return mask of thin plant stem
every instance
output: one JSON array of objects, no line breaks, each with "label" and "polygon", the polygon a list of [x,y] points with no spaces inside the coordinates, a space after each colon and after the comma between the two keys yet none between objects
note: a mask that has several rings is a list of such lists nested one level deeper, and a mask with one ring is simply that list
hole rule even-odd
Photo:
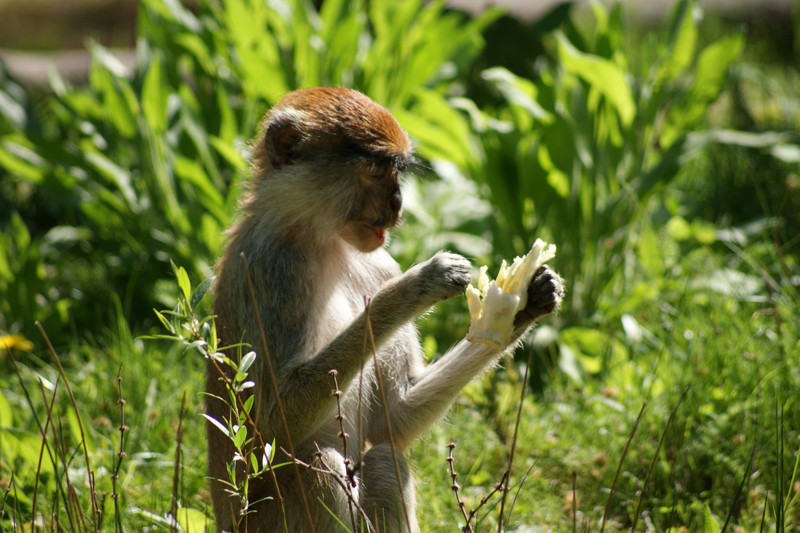
[{"label": "thin plant stem", "polygon": [[95,490],[94,473],[91,468],[89,456],[85,438],[85,433],[77,402],[72,392],[64,370],[56,353],[41,323],[37,320],[35,324],[43,338],[47,346],[49,352],[54,359],[67,391],[75,414],[79,429],[89,486],[89,491],[92,513],[92,519],[91,521],[94,531],[99,531],[99,525],[97,522],[99,514]]},{"label": "thin plant stem", "polygon": [[[573,468],[572,475],[572,529],[573,533],[576,533],[577,529],[577,490],[576,492],[577,474]],[[633,528],[630,532],[633,533]]]},{"label": "thin plant stem", "polygon": [[[338,372],[335,368],[328,372],[332,379],[334,387],[332,394],[336,400],[337,411],[336,416],[340,428],[339,435],[342,441],[342,448],[343,462],[345,467],[346,485],[346,492],[350,492],[357,486],[357,482],[355,478],[355,471],[347,453],[347,441],[349,436],[346,432],[344,426],[344,417],[341,407],[341,397],[343,393],[339,387],[337,376]],[[351,522],[354,532],[356,529],[356,521],[353,506],[353,497],[348,497],[348,509],[350,514]],[[318,452],[321,458],[321,453],[318,448]]]},{"label": "thin plant stem", "polygon": [[170,523],[170,531],[177,531],[177,518],[179,494],[179,486],[180,470],[182,450],[182,426],[184,415],[186,396],[185,391],[183,392],[176,435],[176,447],[173,471],[172,488],[171,508],[170,512],[172,516],[172,520]]},{"label": "thin plant stem", "polygon": [[655,466],[656,462],[664,443],[667,432],[673,421],[678,409],[684,400],[690,389],[690,385],[684,391],[676,404],[672,410],[661,436],[659,443],[652,460],[646,477],[641,490],[631,529],[631,533],[633,533],[637,524],[643,503],[645,492]]},{"label": "thin plant stem", "polygon": [[470,523],[471,518],[467,515],[465,503],[461,500],[459,492],[460,486],[457,481],[457,474],[454,468],[454,462],[453,451],[456,446],[454,442],[448,443],[448,455],[446,459],[450,476],[452,481],[451,489],[454,493],[459,510],[460,510],[465,521],[465,526],[460,530],[464,533],[471,533],[473,529]]},{"label": "thin plant stem", "polygon": [[629,437],[627,441],[622,455],[619,461],[618,465],[612,484],[602,520],[600,531],[600,533],[603,533],[610,511],[611,502],[614,494],[619,475],[633,439],[643,414],[645,408],[647,404],[643,403]]},{"label": "thin plant stem", "polygon": [[387,406],[386,401],[385,391],[377,358],[375,342],[371,325],[369,300],[366,304],[365,321],[366,319],[366,330],[370,343],[377,382],[380,395],[390,448],[396,477],[400,491],[400,498],[408,533],[412,533],[409,518],[407,503],[405,500],[405,493],[400,473],[399,465],[393,437],[393,433]]},{"label": "thin plant stem", "polygon": [[503,485],[503,493],[501,499],[500,510],[498,520],[498,533],[501,533],[504,519],[504,513],[509,487],[510,475],[512,470],[516,447],[519,426],[521,418],[521,413],[524,401],[529,369],[532,364],[534,350],[530,349],[528,359],[524,374],[515,422],[514,430],[509,455],[509,461]]},{"label": "thin plant stem", "polygon": [[47,439],[47,431],[52,419],[52,411],[57,391],[58,380],[56,380],[49,404],[44,394],[44,389],[42,385],[42,394],[45,401],[45,405],[47,409],[47,416],[45,422],[44,432],[42,434],[42,442],[37,463],[36,478],[34,482],[34,488],[32,500],[31,517],[31,533],[34,533],[37,500],[41,468],[45,448]]},{"label": "thin plant stem", "polygon": [[119,429],[120,435],[120,441],[115,470],[111,477],[112,483],[112,498],[114,503],[116,531],[122,533],[123,530],[121,518],[122,514],[119,505],[119,499],[120,495],[117,489],[117,484],[122,462],[126,455],[124,449],[125,435],[129,428],[125,423],[124,412],[125,401],[122,392],[122,380],[121,373],[122,365],[120,365],[117,376],[118,396],[118,401],[120,421]]},{"label": "thin plant stem", "polygon": [[[298,487],[308,523],[310,532],[314,533],[315,529],[304,485],[300,474],[299,465],[295,462],[296,458],[289,428],[279,391],[277,380],[269,353],[265,334],[261,320],[252,280],[246,258],[243,251],[240,255],[245,275],[249,295],[258,329],[266,366],[276,405],[286,438],[288,448],[295,471]],[[283,498],[278,494],[284,518],[284,528],[286,528]],[[276,489],[278,485],[275,478]]]}]

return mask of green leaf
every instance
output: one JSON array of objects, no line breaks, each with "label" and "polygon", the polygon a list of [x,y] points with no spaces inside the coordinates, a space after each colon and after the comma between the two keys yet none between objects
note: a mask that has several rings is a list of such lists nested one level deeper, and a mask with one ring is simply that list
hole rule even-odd
[{"label": "green leaf", "polygon": [[202,281],[197,287],[192,294],[190,301],[190,307],[194,309],[200,302],[203,298],[207,292],[212,286],[216,278],[212,276]]},{"label": "green leaf", "polygon": [[695,54],[698,32],[696,19],[700,16],[695,0],[682,0],[675,6],[675,12],[671,21],[668,40],[665,46],[667,55],[661,64],[656,79],[657,86],[680,75],[691,63]]},{"label": "green leaf", "polygon": [[138,200],[132,185],[130,173],[116,164],[100,152],[90,151],[85,153],[86,161],[91,164],[93,168],[106,178],[121,192],[127,206],[131,210],[135,212],[138,211]]},{"label": "green leaf", "polygon": [[24,129],[26,121],[26,115],[25,108],[20,103],[13,99],[11,97],[6,91],[0,90],[0,115],[4,116],[6,119],[18,129]]},{"label": "green leaf", "polygon": [[212,212],[217,220],[225,221],[229,218],[222,208],[224,206],[224,202],[219,191],[208,177],[208,175],[200,165],[195,161],[179,155],[175,157],[174,166],[175,175],[183,181],[190,183],[198,194],[198,198],[205,208]]},{"label": "green leaf", "polygon": [[731,65],[741,54],[744,46],[744,39],[742,33],[737,33],[726,36],[705,48],[698,58],[695,81],[693,85],[692,93],[696,96],[702,97],[709,102],[715,99],[726,85],[728,78],[728,72]]},{"label": "green leaf", "polygon": [[690,132],[698,122],[702,120],[706,115],[709,105],[717,99],[727,84],[729,71],[732,64],[741,54],[744,43],[743,36],[739,33],[726,36],[705,48],[699,57],[695,69],[695,76],[688,92],[677,106],[671,107],[660,139],[662,146],[670,146],[682,136]]},{"label": "green leaf", "polygon": [[695,530],[699,533],[719,533],[720,530],[719,525],[716,519],[711,512],[711,511],[707,503],[704,506],[702,524],[701,529]]},{"label": "green leaf", "polygon": [[250,457],[251,467],[253,472],[258,472],[261,470],[258,459],[255,453],[252,453],[248,456]]},{"label": "green leaf", "polygon": [[212,425],[218,429],[225,435],[230,438],[231,432],[220,422],[211,416],[207,414],[202,414]]},{"label": "green leaf", "polygon": [[233,167],[238,170],[244,170],[247,166],[245,161],[243,158],[233,145],[233,137],[230,142],[216,136],[208,136],[208,142],[217,152],[221,156]]},{"label": "green leaf", "polygon": [[111,122],[121,135],[132,139],[138,132],[137,118],[139,114],[139,107],[138,100],[129,82],[125,77],[128,73],[126,67],[106,49],[101,46],[94,44],[90,49],[92,54],[93,62],[90,72],[90,85],[101,93],[103,104],[101,110],[104,118]]},{"label": "green leaf", "polygon": [[161,59],[159,54],[153,54],[150,66],[145,77],[141,97],[143,113],[146,120],[156,133],[160,133],[166,130],[167,120],[167,102],[168,96],[167,87],[163,78],[162,73]]},{"label": "green leaf", "polygon": [[241,449],[247,437],[247,429],[245,425],[241,425],[236,432],[233,438],[233,442],[236,449],[239,450]]},{"label": "green leaf", "polygon": [[156,313],[157,317],[164,327],[169,331],[174,334],[175,333],[175,329],[170,322],[164,315],[164,314],[159,311],[154,309],[155,314]]},{"label": "green leaf", "polygon": [[255,398],[254,394],[247,397],[247,398],[244,402],[244,412],[249,414],[251,411],[252,407],[254,403]]},{"label": "green leaf", "polygon": [[256,358],[256,351],[250,351],[243,357],[239,367],[240,372],[246,373]]},{"label": "green leaf", "polygon": [[178,509],[176,518],[185,533],[202,533],[206,531],[206,527],[209,521],[208,517],[201,511],[191,508],[183,507]]},{"label": "green leaf", "polygon": [[555,166],[551,158],[547,145],[542,143],[537,151],[537,159],[540,166],[547,174],[547,183],[551,186],[558,196],[562,198],[567,198],[570,191],[570,186],[569,177],[562,171]]},{"label": "green leaf", "polygon": [[625,75],[615,63],[607,59],[597,56],[580,52],[567,39],[561,32],[556,33],[561,66],[568,72],[583,79],[592,87],[599,91],[616,110],[624,127],[629,127],[637,113],[630,86],[626,80]]},{"label": "green leaf", "polygon": [[504,68],[500,67],[485,70],[481,74],[481,78],[491,83],[503,96],[510,104],[518,106],[524,110],[532,117],[543,122],[548,123],[552,121],[552,115],[540,106],[536,99],[538,91],[535,85],[529,80],[521,78]]},{"label": "green leaf", "polygon": [[40,184],[43,180],[46,163],[45,159],[35,152],[31,142],[21,134],[14,133],[3,136],[0,140],[0,167],[13,176],[17,176],[34,184]]},{"label": "green leaf", "polygon": [[186,271],[183,267],[178,267],[175,271],[176,276],[178,284],[184,299],[188,302],[191,302],[191,284],[188,275]]}]

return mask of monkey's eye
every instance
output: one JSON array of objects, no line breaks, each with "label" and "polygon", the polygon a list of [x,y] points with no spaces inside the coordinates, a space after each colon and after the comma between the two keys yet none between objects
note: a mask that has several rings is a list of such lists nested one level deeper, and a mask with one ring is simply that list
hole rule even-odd
[{"label": "monkey's eye", "polygon": [[369,169],[369,173],[372,178],[377,179],[383,178],[387,176],[393,169],[393,164],[389,161],[378,161],[371,163]]}]

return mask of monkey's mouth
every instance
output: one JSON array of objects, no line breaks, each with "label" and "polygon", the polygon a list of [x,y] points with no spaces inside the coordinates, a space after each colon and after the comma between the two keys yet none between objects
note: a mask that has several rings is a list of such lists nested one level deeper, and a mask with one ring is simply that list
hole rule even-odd
[{"label": "monkey's mouth", "polygon": [[365,230],[375,238],[381,244],[385,242],[386,236],[386,232],[387,228],[383,226],[377,226],[369,224],[363,224]]}]

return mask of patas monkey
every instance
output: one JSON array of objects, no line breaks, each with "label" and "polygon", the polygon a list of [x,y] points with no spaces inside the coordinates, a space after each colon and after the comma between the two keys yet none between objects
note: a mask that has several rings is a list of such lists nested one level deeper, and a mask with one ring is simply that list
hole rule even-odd
[{"label": "patas monkey", "polygon": [[[384,248],[387,231],[401,221],[400,175],[412,161],[411,141],[391,114],[362,94],[348,89],[319,88],[290,92],[264,117],[263,130],[254,147],[253,177],[243,201],[243,218],[231,228],[229,244],[217,266],[215,312],[219,336],[224,343],[246,342],[259,354],[249,376],[255,381],[255,422],[265,441],[287,450],[286,435],[269,382],[258,326],[250,303],[241,255],[245,255],[295,455],[306,464],[320,464],[339,473],[346,472],[330,370],[337,370],[350,463],[356,466],[355,486],[348,495],[334,479],[311,469],[286,466],[275,469],[285,508],[281,511],[271,477],[258,481],[248,499],[255,503],[246,519],[247,531],[275,532],[284,530],[284,519],[291,533],[310,530],[296,475],[300,475],[316,532],[339,531],[339,520],[353,530],[348,497],[355,498],[371,524],[362,523],[354,529],[384,532],[418,531],[412,480],[402,452],[445,412],[463,387],[501,354],[481,344],[463,340],[437,361],[426,366],[413,321],[437,302],[462,294],[469,281],[470,262],[460,256],[442,251],[404,273]],[[520,338],[536,318],[558,308],[563,294],[561,278],[543,266],[530,283],[527,307],[515,317],[515,332]],[[212,481],[212,497],[219,531],[242,529],[245,521],[236,501],[219,481]],[[226,465],[234,458],[231,443],[217,428],[209,426],[209,462],[211,479],[227,479]],[[209,364],[207,387],[209,415],[221,421],[229,417],[228,407],[215,397],[227,397],[218,369]],[[367,334],[365,301],[369,301],[368,313],[391,426],[387,428]],[[276,461],[286,460],[279,450]]]}]

